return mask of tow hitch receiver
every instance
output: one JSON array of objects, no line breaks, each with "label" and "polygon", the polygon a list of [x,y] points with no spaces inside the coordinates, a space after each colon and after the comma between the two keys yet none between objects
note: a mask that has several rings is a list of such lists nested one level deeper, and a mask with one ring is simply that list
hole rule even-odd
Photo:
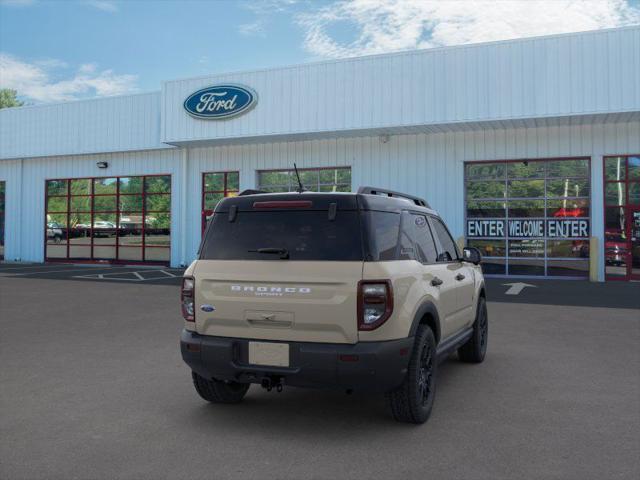
[{"label": "tow hitch receiver", "polygon": [[275,388],[278,393],[282,392],[283,388],[283,381],[282,377],[277,377],[264,377],[261,382],[261,386],[269,392]]}]

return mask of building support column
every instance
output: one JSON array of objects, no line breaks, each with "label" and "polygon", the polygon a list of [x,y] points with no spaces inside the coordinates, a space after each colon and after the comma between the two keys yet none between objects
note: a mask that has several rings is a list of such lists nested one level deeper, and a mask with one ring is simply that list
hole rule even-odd
[{"label": "building support column", "polygon": [[256,189],[256,174],[257,176],[256,170],[250,169],[240,169],[239,178],[239,187],[240,191],[251,189]]},{"label": "building support column", "polygon": [[604,211],[603,207],[604,203],[603,187],[603,156],[600,151],[591,156],[591,227],[591,235],[597,239],[602,239],[600,242],[596,241],[590,250],[590,257],[593,256],[594,260],[590,262],[590,280],[600,282],[605,281],[605,260],[604,249],[605,243],[604,236],[605,232],[604,225]]},{"label": "building support column", "polygon": [[[17,195],[14,197],[20,199],[17,206],[17,213],[15,217],[19,221],[13,226],[17,229],[13,237],[15,242],[16,240],[18,245],[15,245],[14,261],[21,261],[24,257],[23,246],[27,243],[23,238],[23,225],[27,219],[23,219],[23,210],[22,205],[29,199],[23,198],[24,190],[23,186],[24,180],[24,159],[19,159],[18,180],[15,186],[18,190]],[[45,228],[41,228],[43,237],[43,242],[46,242]],[[5,243],[6,241],[6,224],[5,226]],[[5,223],[6,221],[6,211],[5,213]],[[44,263],[44,256],[42,260]]]},{"label": "building support column", "polygon": [[189,211],[188,206],[189,195],[188,194],[188,163],[189,149],[184,147],[181,158],[181,187],[180,216],[180,265],[182,267],[186,267],[188,263],[187,258],[187,250],[188,228],[187,216]]}]

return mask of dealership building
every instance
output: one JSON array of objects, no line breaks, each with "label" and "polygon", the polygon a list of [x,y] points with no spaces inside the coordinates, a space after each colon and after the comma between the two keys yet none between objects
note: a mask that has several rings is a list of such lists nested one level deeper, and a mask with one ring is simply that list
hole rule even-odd
[{"label": "dealership building", "polygon": [[247,189],[287,192],[296,188],[292,167],[296,162],[306,188],[315,191],[353,191],[365,184],[422,196],[442,215],[456,239],[481,249],[485,273],[511,277],[590,278],[594,280],[640,280],[640,26],[616,29],[413,51],[168,81],[156,92],[0,110],[0,253],[6,261],[41,262],[100,262],[186,265],[195,258],[206,221],[220,199]]}]

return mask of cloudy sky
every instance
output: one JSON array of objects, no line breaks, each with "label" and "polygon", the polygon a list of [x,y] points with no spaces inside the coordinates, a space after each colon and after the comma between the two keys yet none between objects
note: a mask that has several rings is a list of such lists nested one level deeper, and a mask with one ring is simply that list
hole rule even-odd
[{"label": "cloudy sky", "polygon": [[163,1],[141,0],[0,0],[0,88],[14,88],[30,104],[158,90],[163,80],[215,73],[294,64],[317,60],[421,48],[426,48],[640,24],[640,0],[265,0]]}]

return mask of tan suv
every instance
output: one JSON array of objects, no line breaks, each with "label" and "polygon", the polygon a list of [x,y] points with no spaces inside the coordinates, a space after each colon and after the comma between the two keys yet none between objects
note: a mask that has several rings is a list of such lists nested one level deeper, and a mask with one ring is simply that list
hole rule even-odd
[{"label": "tan suv", "polygon": [[437,364],[456,350],[461,361],[476,363],[483,361],[487,346],[487,316],[484,282],[479,264],[481,255],[475,248],[465,248],[461,254],[441,218],[421,199],[386,190],[364,187],[356,193],[259,193],[248,191],[219,203],[205,233],[198,257],[185,272],[181,293],[184,328],[181,337],[182,358],[190,367],[196,391],[206,400],[216,403],[240,403],[252,382],[280,391],[285,384],[300,387],[325,387],[385,393],[393,418],[418,424],[427,421],[433,405]]}]

